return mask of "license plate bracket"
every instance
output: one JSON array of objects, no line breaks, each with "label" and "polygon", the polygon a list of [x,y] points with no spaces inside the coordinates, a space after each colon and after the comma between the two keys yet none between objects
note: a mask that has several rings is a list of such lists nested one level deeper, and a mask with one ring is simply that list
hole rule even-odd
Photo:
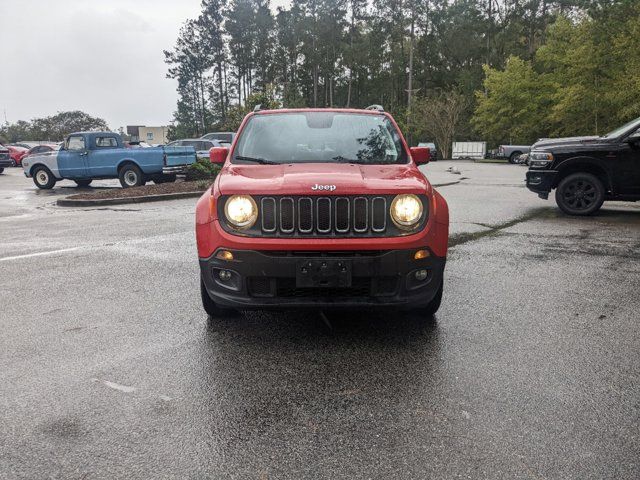
[{"label": "license plate bracket", "polygon": [[296,287],[301,288],[347,288],[352,286],[352,266],[351,261],[340,259],[320,259],[310,258],[297,261],[296,269]]}]

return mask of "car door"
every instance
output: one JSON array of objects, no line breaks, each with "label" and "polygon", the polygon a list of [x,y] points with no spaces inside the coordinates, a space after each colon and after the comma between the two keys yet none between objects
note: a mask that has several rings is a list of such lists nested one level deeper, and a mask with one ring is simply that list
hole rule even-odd
[{"label": "car door", "polygon": [[117,174],[117,159],[114,155],[115,151],[119,148],[117,139],[113,136],[107,135],[97,135],[92,139],[93,144],[89,150],[87,177],[91,178],[112,177]]},{"label": "car door", "polygon": [[620,194],[627,195],[640,196],[640,129],[621,140],[623,141],[620,146],[617,176],[618,189]]},{"label": "car door", "polygon": [[83,135],[71,135],[66,139],[64,146],[60,150],[57,157],[59,174],[62,178],[86,178],[86,172],[87,145],[85,143],[85,139]]}]

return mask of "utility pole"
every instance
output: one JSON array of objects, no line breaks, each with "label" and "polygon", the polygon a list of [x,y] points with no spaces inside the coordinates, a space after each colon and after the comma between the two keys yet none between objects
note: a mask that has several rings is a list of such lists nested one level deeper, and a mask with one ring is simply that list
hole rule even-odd
[{"label": "utility pole", "polygon": [[[413,64],[414,48],[415,26],[415,0],[412,0],[411,5],[411,21],[410,34],[409,57],[409,66],[407,90],[407,126],[409,126],[411,121],[412,99],[413,93],[414,91],[412,83],[413,77]],[[408,128],[408,138],[410,145],[412,141],[411,130]]]}]

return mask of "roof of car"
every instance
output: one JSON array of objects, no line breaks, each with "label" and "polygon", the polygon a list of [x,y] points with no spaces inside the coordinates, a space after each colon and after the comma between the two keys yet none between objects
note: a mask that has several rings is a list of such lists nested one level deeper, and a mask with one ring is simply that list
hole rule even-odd
[{"label": "roof of car", "polygon": [[79,132],[74,132],[69,134],[68,136],[73,135],[95,135],[93,136],[102,135],[114,135],[118,136],[120,135],[116,132],[102,131],[83,131]]},{"label": "roof of car", "polygon": [[256,115],[284,113],[325,112],[347,113],[376,115],[385,114],[386,112],[377,110],[367,109],[345,108],[291,108],[288,109],[259,110],[251,113]]},{"label": "roof of car", "polygon": [[183,139],[179,139],[174,141],[200,141],[211,142],[220,141],[216,139],[215,139],[195,138],[187,138]]}]

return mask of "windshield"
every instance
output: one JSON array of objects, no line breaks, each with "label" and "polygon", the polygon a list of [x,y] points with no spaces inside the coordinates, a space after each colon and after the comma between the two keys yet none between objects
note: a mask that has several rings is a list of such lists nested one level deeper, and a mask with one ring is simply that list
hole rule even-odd
[{"label": "windshield", "polygon": [[616,138],[620,136],[629,130],[632,130],[634,126],[636,127],[640,127],[640,118],[637,118],[620,127],[604,136],[604,138]]},{"label": "windshield", "polygon": [[251,117],[241,134],[234,152],[232,163],[348,163],[371,164],[400,164],[407,163],[408,159],[398,132],[386,116],[337,112],[320,112],[314,111],[259,115]]}]

